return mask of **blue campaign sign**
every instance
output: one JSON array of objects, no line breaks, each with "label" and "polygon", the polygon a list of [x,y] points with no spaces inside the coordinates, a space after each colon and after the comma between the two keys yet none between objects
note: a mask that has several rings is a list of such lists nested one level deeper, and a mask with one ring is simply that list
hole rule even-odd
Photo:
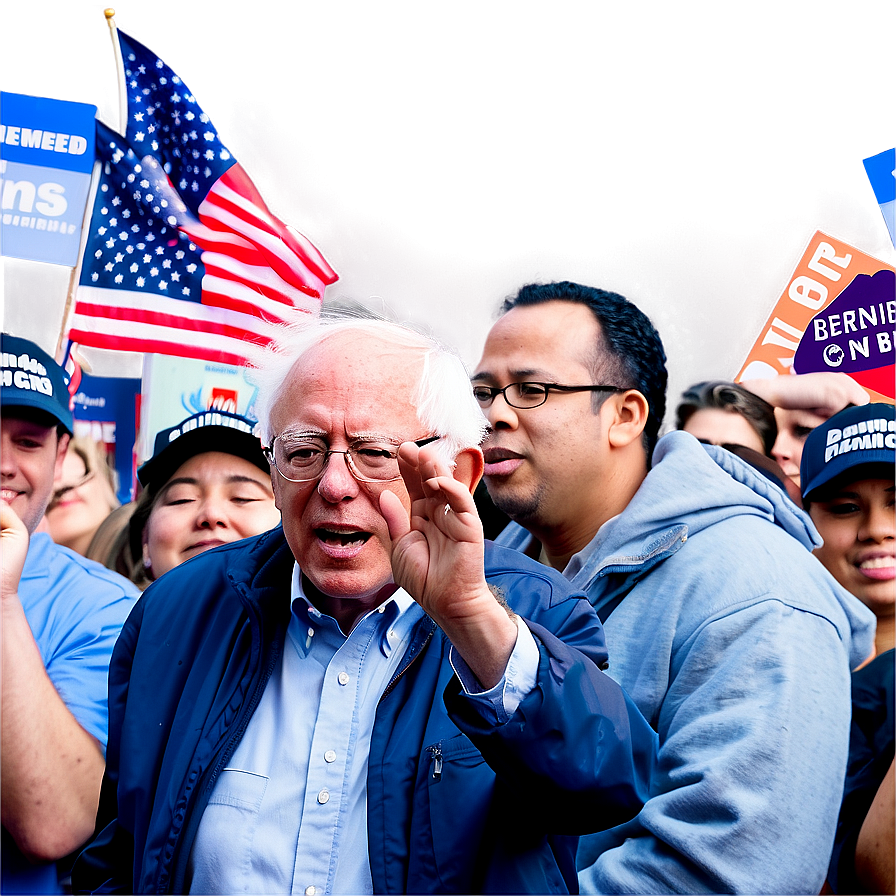
[{"label": "blue campaign sign", "polygon": [[92,170],[94,158],[94,142],[96,106],[86,104],[1,92],[0,97],[0,154],[5,159],[41,167],[65,169],[89,174]]},{"label": "blue campaign sign", "polygon": [[95,106],[3,92],[0,96],[0,245],[4,256],[73,266],[77,263],[80,234],[95,155]]},{"label": "blue campaign sign", "polygon": [[896,148],[892,148],[874,156],[864,159],[863,164],[888,228],[891,241],[896,247]]},{"label": "blue campaign sign", "polygon": [[74,431],[76,436],[90,437],[104,444],[108,455],[118,475],[118,497],[123,504],[131,500],[134,486],[134,449],[136,438],[137,404],[142,382],[139,378],[97,377],[84,373],[74,398]]}]

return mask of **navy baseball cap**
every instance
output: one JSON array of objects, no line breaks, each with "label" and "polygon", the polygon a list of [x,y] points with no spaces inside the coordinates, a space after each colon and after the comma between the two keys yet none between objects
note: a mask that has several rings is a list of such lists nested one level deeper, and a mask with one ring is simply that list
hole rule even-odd
[{"label": "navy baseball cap", "polygon": [[3,332],[0,336],[0,404],[2,408],[24,407],[44,411],[64,427],[69,434],[73,434],[72,397],[69,392],[70,377],[53,358],[33,342]]},{"label": "navy baseball cap", "polygon": [[810,433],[804,445],[801,461],[801,482],[803,498],[850,470],[857,467],[872,464],[887,464],[892,467],[896,461],[896,412],[893,405],[881,403],[869,404],[848,408],[834,415]]},{"label": "navy baseball cap", "polygon": [[264,455],[260,441],[254,434],[255,421],[243,416],[215,410],[208,410],[194,414],[175,426],[161,431],[156,435],[153,456],[137,469],[137,477],[144,487],[157,489],[166,483],[182,464],[195,455],[213,451],[231,454],[249,461],[268,474],[270,467]]}]

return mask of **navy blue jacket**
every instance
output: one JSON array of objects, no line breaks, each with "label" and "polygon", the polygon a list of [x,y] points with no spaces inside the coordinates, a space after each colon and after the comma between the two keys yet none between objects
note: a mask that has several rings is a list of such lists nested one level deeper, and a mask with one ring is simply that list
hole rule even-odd
[{"label": "navy blue jacket", "polygon": [[[528,622],[540,650],[537,684],[508,722],[496,727],[485,722],[463,695],[448,660],[450,642],[427,616],[418,623],[402,662],[379,702],[371,743],[368,778],[368,849],[374,889],[377,893],[576,892],[575,835],[620,824],[636,814],[645,799],[656,751],[656,735],[616,684],[598,668],[607,658],[601,626],[589,602],[556,573],[514,552],[487,543],[486,574],[490,585],[501,590],[510,606]],[[80,856],[72,876],[75,892],[184,892],[186,867],[198,824],[217,776],[238,744],[283,648],[289,613],[293,557],[280,528],[261,536],[208,552],[173,570],[147,590],[123,628],[110,668],[110,722],[107,763],[98,821],[101,832]]]}]

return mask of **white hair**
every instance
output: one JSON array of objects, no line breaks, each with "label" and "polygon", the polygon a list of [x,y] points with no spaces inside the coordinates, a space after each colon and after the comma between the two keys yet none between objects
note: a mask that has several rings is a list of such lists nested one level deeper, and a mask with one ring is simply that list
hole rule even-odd
[{"label": "white hair", "polygon": [[258,388],[255,410],[258,421],[256,432],[264,445],[269,446],[275,435],[271,422],[272,412],[284,393],[290,374],[306,353],[337,334],[348,333],[360,334],[406,350],[421,361],[420,377],[411,400],[416,408],[418,421],[426,431],[442,437],[437,444],[440,459],[453,467],[456,456],[464,449],[479,446],[486,433],[487,422],[473,396],[468,373],[457,355],[431,337],[406,326],[384,320],[338,317],[332,318],[322,317],[310,323],[284,327],[269,348],[253,358],[253,367],[246,373]]}]

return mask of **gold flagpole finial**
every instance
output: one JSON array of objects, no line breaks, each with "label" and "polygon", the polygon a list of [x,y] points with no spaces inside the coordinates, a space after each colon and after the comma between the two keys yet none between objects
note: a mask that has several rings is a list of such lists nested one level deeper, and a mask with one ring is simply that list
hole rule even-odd
[{"label": "gold flagpole finial", "polygon": [[107,8],[104,10],[104,14],[107,20],[111,20],[115,15],[115,10],[112,8]]}]

